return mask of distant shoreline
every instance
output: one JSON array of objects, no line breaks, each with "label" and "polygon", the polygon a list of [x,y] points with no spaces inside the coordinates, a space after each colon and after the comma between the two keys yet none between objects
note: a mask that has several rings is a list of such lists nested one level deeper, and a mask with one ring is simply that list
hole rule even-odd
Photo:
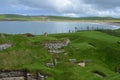
[{"label": "distant shoreline", "polygon": [[1,20],[0,22],[6,22],[4,21],[12,22],[72,22],[75,23],[73,22],[77,23],[76,22],[80,23],[78,22],[83,23],[91,23],[102,24],[106,24],[111,25],[120,26],[120,22],[116,22],[112,21],[114,22],[107,21],[107,20],[103,22],[104,21],[98,20],[97,21],[91,20],[87,20],[81,21],[83,20],[79,21],[81,20],[77,21],[78,20],[74,21],[68,20],[63,21],[61,20],[57,20],[51,21],[53,20],[49,21],[41,21],[43,20],[37,21],[39,20],[34,21],[30,20],[32,21],[22,20],[3,20],[3,21]]},{"label": "distant shoreline", "polygon": [[116,23],[120,23],[120,18],[108,17],[100,17],[94,16],[88,17],[90,16],[86,17],[71,17],[57,16],[26,16],[14,14],[0,14],[0,22],[3,21],[21,21],[25,22],[23,21],[33,22],[31,21],[38,22],[84,22],[99,23],[114,23],[112,24]]}]

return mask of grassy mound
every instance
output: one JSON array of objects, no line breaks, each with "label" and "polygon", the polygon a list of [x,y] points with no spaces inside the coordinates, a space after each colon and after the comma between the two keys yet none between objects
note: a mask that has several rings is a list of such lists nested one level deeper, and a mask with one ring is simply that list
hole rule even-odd
[{"label": "grassy mound", "polygon": [[[116,68],[120,66],[120,45],[118,42],[120,41],[120,37],[115,35],[115,34],[120,35],[119,30],[115,30],[117,31],[112,31],[114,35],[111,35],[110,32],[92,31],[84,31],[73,33],[56,34],[52,34],[48,35],[48,37],[42,35],[38,35],[31,37],[29,37],[25,35],[5,35],[4,37],[0,36],[0,42],[1,44],[6,43],[11,43],[12,45],[13,46],[9,48],[0,52],[0,69],[27,69],[31,71],[39,71],[43,74],[47,76],[48,76],[47,80],[119,80],[120,78],[120,74],[116,73],[115,70]],[[66,39],[66,38],[70,39],[70,43],[67,47],[63,48],[65,49],[65,52],[64,53],[56,54],[51,54],[47,52],[47,51],[41,43],[45,40],[46,41],[59,40]],[[57,65],[53,68],[46,67],[45,64],[48,62],[52,62],[53,58],[57,59]],[[86,67],[81,67],[77,65],[80,62],[84,60],[89,61],[91,61],[86,63]],[[106,76],[102,78],[97,76],[93,73],[95,71],[100,72],[104,74]],[[75,59],[78,61],[75,63],[71,63],[70,64],[69,59]]]}]

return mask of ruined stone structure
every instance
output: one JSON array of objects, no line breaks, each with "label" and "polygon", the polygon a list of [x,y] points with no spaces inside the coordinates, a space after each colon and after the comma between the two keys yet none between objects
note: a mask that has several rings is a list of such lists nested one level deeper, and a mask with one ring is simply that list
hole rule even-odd
[{"label": "ruined stone structure", "polygon": [[25,80],[26,72],[24,71],[10,71],[6,70],[8,71],[0,71],[0,80]]},{"label": "ruined stone structure", "polygon": [[43,80],[46,78],[44,76],[39,73],[31,74],[29,73],[25,70],[18,70],[20,71],[15,70],[9,71],[10,70],[2,71],[1,69],[0,74],[0,80]]},{"label": "ruined stone structure", "polygon": [[68,45],[70,41],[71,40],[67,39],[63,41],[45,41],[43,44],[45,47],[46,48],[48,49],[48,52],[53,53],[61,53],[65,51],[62,49],[60,49]]},{"label": "ruined stone structure", "polygon": [[69,59],[69,62],[72,63],[76,63],[78,61],[75,59]]},{"label": "ruined stone structure", "polygon": [[55,65],[52,63],[46,63],[45,65],[50,68],[53,68]]},{"label": "ruined stone structure", "polygon": [[80,66],[83,67],[87,66],[86,65],[86,63],[85,62],[81,62],[77,64]]},{"label": "ruined stone structure", "polygon": [[48,50],[48,52],[53,53],[61,53],[65,51],[63,50],[56,50],[52,49],[54,50]]},{"label": "ruined stone structure", "polygon": [[13,45],[9,44],[5,43],[7,44],[0,44],[0,51],[1,51],[8,48],[12,46]]}]

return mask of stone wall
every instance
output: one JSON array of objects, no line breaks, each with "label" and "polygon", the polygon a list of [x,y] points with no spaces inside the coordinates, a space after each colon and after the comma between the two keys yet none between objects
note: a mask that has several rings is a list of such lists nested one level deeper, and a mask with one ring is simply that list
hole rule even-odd
[{"label": "stone wall", "polygon": [[[46,47],[45,48],[49,49],[48,50],[48,52],[53,53],[59,53],[64,52],[64,50],[60,50],[60,49],[68,45],[70,41],[71,40],[67,39],[63,41],[47,41],[42,44]],[[59,49],[59,50],[58,50],[58,49]]]},{"label": "stone wall", "polygon": [[8,70],[1,70],[0,73],[0,80],[44,80],[44,76],[39,73],[32,73],[34,74],[28,73],[28,71],[24,70],[10,70],[12,71]]},{"label": "stone wall", "polygon": [[6,44],[0,44],[0,51],[1,51],[8,48],[12,46],[13,45],[9,44],[5,43]]},{"label": "stone wall", "polygon": [[25,80],[25,78],[23,77],[10,77],[6,78],[0,78],[0,80]]},{"label": "stone wall", "polygon": [[0,71],[0,80],[25,80],[26,72],[24,71],[11,71],[7,70],[5,71]]},{"label": "stone wall", "polygon": [[70,41],[71,40],[67,39],[64,41],[48,41],[47,43],[47,41],[43,43],[44,46],[49,49],[58,49],[68,45],[68,44]]}]

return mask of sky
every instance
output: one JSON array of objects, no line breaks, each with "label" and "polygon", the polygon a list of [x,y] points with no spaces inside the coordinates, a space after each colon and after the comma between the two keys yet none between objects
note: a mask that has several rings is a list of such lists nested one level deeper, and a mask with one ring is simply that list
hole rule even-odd
[{"label": "sky", "polygon": [[120,18],[120,0],[0,0],[0,14],[13,14],[30,15],[46,15],[59,16],[76,17],[85,17],[92,16],[109,17],[113,17]]}]

